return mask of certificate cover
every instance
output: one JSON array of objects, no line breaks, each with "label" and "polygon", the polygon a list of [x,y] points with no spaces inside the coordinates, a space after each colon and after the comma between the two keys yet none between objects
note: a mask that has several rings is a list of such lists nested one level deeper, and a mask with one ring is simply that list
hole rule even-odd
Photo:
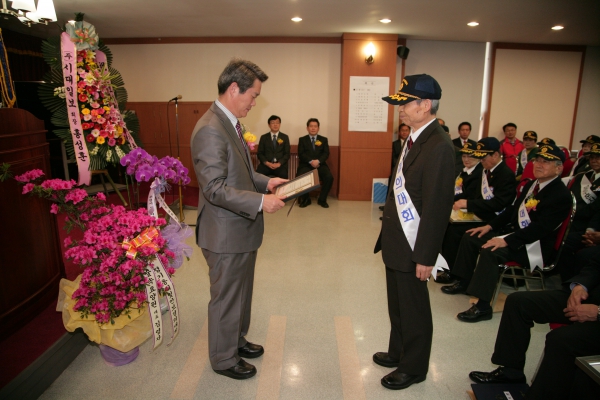
[{"label": "certificate cover", "polygon": [[317,168],[296,178],[276,187],[274,192],[278,196],[286,196],[283,200],[285,202],[292,200],[302,195],[310,192],[320,187]]}]

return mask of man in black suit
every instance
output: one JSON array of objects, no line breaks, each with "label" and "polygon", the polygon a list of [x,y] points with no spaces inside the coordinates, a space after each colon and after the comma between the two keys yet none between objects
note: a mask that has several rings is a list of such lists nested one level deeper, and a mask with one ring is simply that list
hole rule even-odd
[{"label": "man in black suit", "polygon": [[551,330],[546,336],[543,358],[531,387],[527,394],[527,399],[600,399],[600,387],[579,369],[575,362],[575,357],[590,356],[600,354],[600,253],[593,257],[578,275],[567,281],[562,290],[515,292],[507,297],[497,335],[494,352],[490,361],[501,366],[492,372],[473,371],[468,376],[476,383],[522,383],[526,381],[524,370],[527,349],[531,338],[530,329],[535,324],[560,323],[569,325]]},{"label": "man in black suit", "polygon": [[499,278],[499,265],[508,261],[515,261],[525,268],[540,267],[554,260],[556,253],[554,245],[558,228],[569,213],[572,201],[570,193],[560,179],[565,155],[558,146],[542,145],[535,159],[534,172],[536,180],[529,182],[515,201],[487,225],[468,230],[461,240],[453,271],[460,280],[453,285],[442,287],[442,291],[447,294],[467,293],[480,299],[468,310],[457,315],[458,319],[464,322],[475,322],[492,319],[493,311],[490,304]]},{"label": "man in black suit", "polygon": [[415,383],[424,381],[428,370],[433,328],[427,281],[435,266],[439,266],[439,254],[446,225],[450,215],[453,199],[454,150],[450,139],[435,118],[441,96],[441,89],[437,81],[428,74],[405,76],[397,93],[383,98],[388,103],[398,105],[399,118],[412,128],[396,167],[393,186],[390,190],[384,210],[381,232],[375,248],[375,254],[381,250],[386,272],[388,310],[391,326],[388,351],[374,353],[373,360],[379,365],[396,369],[381,379],[382,386],[391,389],[404,389]]},{"label": "man in black suit", "polygon": [[465,143],[470,143],[474,145],[477,143],[473,140],[469,139],[469,136],[471,132],[471,124],[468,122],[462,122],[458,127],[458,131],[459,137],[452,140],[454,146],[459,148],[463,148]]},{"label": "man in black suit", "polygon": [[261,136],[258,147],[257,156],[260,162],[256,170],[259,173],[269,176],[278,177],[288,179],[288,161],[290,157],[290,145],[289,136],[279,131],[281,122],[280,116],[272,115],[268,120],[268,124],[270,128],[270,132]]},{"label": "man in black suit", "polygon": [[[299,139],[298,149],[299,165],[297,171],[297,176],[311,171],[317,169],[321,185],[321,189],[317,204],[324,208],[329,208],[327,201],[328,194],[332,187],[334,178],[326,162],[329,156],[329,148],[327,138],[318,134],[320,126],[318,119],[314,118],[310,118],[307,122],[307,127],[308,135],[304,136]],[[308,193],[299,197],[299,207],[303,208],[311,204]]]},{"label": "man in black suit", "polygon": [[474,150],[467,155],[471,158],[480,159],[484,171],[479,173],[477,189],[474,196],[465,196],[456,200],[453,206],[454,210],[465,210],[476,215],[482,222],[462,223],[449,223],[446,231],[443,244],[442,254],[448,263],[450,271],[441,273],[436,282],[446,284],[454,282],[456,278],[452,273],[461,240],[467,230],[484,225],[493,219],[508,206],[512,203],[516,194],[516,182],[514,178],[514,174],[502,159],[499,152],[500,146],[499,141],[494,137],[486,137],[477,142]]},{"label": "man in black suit", "polygon": [[577,274],[582,266],[577,261],[576,253],[585,247],[583,240],[585,233],[591,231],[596,231],[598,227],[598,219],[600,216],[600,202],[597,198],[600,194],[600,143],[594,143],[585,154],[588,158],[589,165],[591,169],[590,171],[578,174],[571,179],[568,186],[576,199],[576,213],[557,266],[557,270],[560,274],[562,279],[566,280]]}]

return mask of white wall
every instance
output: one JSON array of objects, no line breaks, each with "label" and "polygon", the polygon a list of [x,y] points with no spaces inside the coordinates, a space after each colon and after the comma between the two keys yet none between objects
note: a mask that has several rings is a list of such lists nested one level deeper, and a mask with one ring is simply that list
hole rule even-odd
[{"label": "white wall", "polygon": [[587,46],[579,100],[577,118],[573,141],[573,149],[580,149],[579,141],[592,134],[600,136],[600,46],[588,47]]},{"label": "white wall", "polygon": [[113,65],[123,76],[130,101],[167,101],[180,93],[183,97],[182,101],[214,101],[217,97],[217,79],[229,60],[234,57],[249,59],[261,67],[270,78],[262,85],[262,91],[255,108],[242,121],[252,132],[258,135],[268,132],[267,118],[274,113],[282,118],[281,131],[289,135],[292,144],[297,144],[299,137],[306,134],[306,120],[314,116],[321,121],[321,134],[328,136],[330,145],[339,145],[339,123],[341,48],[340,44],[175,44],[153,45],[109,45],[113,55]]},{"label": "white wall", "polygon": [[[341,47],[337,44],[168,44],[162,45],[111,45],[115,67],[123,74],[130,101],[166,101],[180,93],[185,101],[212,101],[217,97],[216,80],[230,58],[237,56],[247,58],[257,63],[269,76],[256,107],[243,121],[254,132],[260,134],[268,131],[266,120],[272,113],[282,117],[282,131],[290,135],[293,144],[305,133],[305,122],[310,117],[317,117],[321,122],[321,133],[328,136],[332,145],[339,145],[339,115],[340,91]],[[476,140],[479,125],[485,54],[485,43],[406,40],[410,53],[406,62],[406,74],[428,73],[437,79],[443,90],[439,116],[446,120],[453,137],[457,137],[457,125],[464,120],[473,124],[472,138]],[[574,147],[579,147],[578,141],[590,134],[600,134],[600,47],[587,47],[574,138]],[[401,80],[401,64],[398,58],[396,87]],[[528,122],[518,123],[520,135],[527,129]],[[560,89],[559,79],[553,87]],[[394,130],[398,125],[396,112]],[[566,118],[572,118],[572,111]]]},{"label": "white wall", "polygon": [[518,126],[517,135],[520,139],[525,131],[532,130],[538,134],[538,138],[551,137],[560,145],[568,147],[571,134],[582,56],[581,52],[499,49],[496,52],[490,112],[489,136],[504,138],[502,126],[508,122],[513,122]]},{"label": "white wall", "polygon": [[[464,121],[470,122],[473,128],[471,138],[477,141],[477,134],[480,121],[480,113],[485,57],[485,43],[437,41],[413,40],[407,40],[407,46],[410,52],[405,64],[405,74],[409,75],[425,73],[435,77],[442,89],[442,95],[438,117],[444,119],[453,138],[458,137],[458,124]],[[401,79],[401,60],[397,62],[397,87]],[[395,129],[398,121],[396,114]]]}]

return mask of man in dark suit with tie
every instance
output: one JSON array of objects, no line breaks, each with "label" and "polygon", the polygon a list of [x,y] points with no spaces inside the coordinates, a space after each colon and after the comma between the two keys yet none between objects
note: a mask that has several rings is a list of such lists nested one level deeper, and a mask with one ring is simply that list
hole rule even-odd
[{"label": "man in dark suit with tie", "polygon": [[256,171],[264,175],[278,177],[288,179],[288,161],[290,157],[290,144],[288,135],[279,131],[281,123],[281,118],[273,114],[268,120],[268,124],[270,128],[270,132],[261,136],[258,147],[257,156],[260,162]]},{"label": "man in dark suit with tie", "polygon": [[474,145],[476,144],[476,141],[469,139],[469,137],[472,128],[470,122],[461,122],[458,127],[458,131],[459,137],[452,140],[454,146],[459,148],[463,148],[465,143],[470,143]]},{"label": "man in dark suit with tie", "polygon": [[440,126],[435,117],[441,96],[441,89],[437,81],[428,74],[405,76],[397,93],[383,98],[388,103],[398,105],[399,118],[412,128],[396,168],[393,184],[384,207],[381,232],[375,248],[375,254],[381,250],[386,274],[388,309],[391,327],[387,352],[379,352],[372,355],[375,364],[396,369],[382,378],[381,382],[384,387],[395,390],[402,389],[425,380],[428,370],[433,328],[427,281],[438,261],[443,237],[453,202],[454,166],[454,149],[449,137]]},{"label": "man in dark suit with tie", "polygon": [[490,304],[499,278],[499,265],[508,261],[515,261],[525,268],[541,266],[554,260],[556,253],[554,245],[558,228],[567,216],[570,210],[572,202],[570,193],[560,178],[563,168],[564,154],[558,146],[542,145],[534,161],[534,173],[536,180],[529,182],[515,201],[500,214],[486,225],[468,230],[462,237],[453,271],[459,280],[454,285],[442,287],[442,291],[447,294],[467,293],[480,299],[468,310],[457,315],[458,319],[464,322],[475,322],[492,319],[493,311]]},{"label": "man in dark suit with tie", "polygon": [[516,195],[516,182],[514,178],[514,174],[502,159],[499,152],[500,146],[498,140],[492,136],[480,140],[468,155],[471,158],[480,159],[484,171],[478,175],[477,188],[473,196],[464,196],[454,201],[453,210],[466,210],[479,218],[482,222],[458,223],[449,223],[444,238],[442,253],[449,265],[450,271],[446,271],[440,274],[436,282],[444,284],[453,283],[456,278],[452,273],[460,242],[465,232],[470,229],[484,225],[492,220],[508,206],[512,203]]},{"label": "man in dark suit with tie", "polygon": [[279,178],[269,178],[254,171],[247,145],[243,138],[239,118],[245,117],[254,105],[261,91],[262,83],[269,77],[255,64],[247,60],[233,59],[219,76],[218,85],[219,97],[197,123],[191,137],[192,159],[200,190],[196,228],[197,244],[201,248],[209,269],[211,299],[208,306],[208,334],[210,363],[216,373],[235,379],[246,379],[256,375],[256,368],[240,357],[253,358],[261,356],[264,351],[262,346],[248,342],[246,338],[250,323],[255,261],[263,236],[263,211],[273,213],[285,206],[282,200],[273,194],[265,194],[287,180]]},{"label": "man in dark suit with tie", "polygon": [[560,399],[600,399],[600,386],[590,378],[576,365],[575,358],[600,354],[600,254],[596,254],[584,267],[579,274],[566,282],[561,290],[531,291],[513,293],[507,297],[497,335],[494,352],[490,361],[501,366],[492,372],[472,371],[468,376],[476,383],[489,384],[525,383],[524,370],[526,355],[531,336],[530,331],[534,324],[562,323],[567,325],[551,330],[546,336],[544,352],[534,380],[527,394],[527,399],[535,400]]},{"label": "man in dark suit with tie", "polygon": [[[329,156],[329,148],[327,138],[318,134],[320,126],[318,119],[314,118],[310,118],[307,122],[307,127],[308,135],[304,136],[299,139],[298,150],[299,163],[297,171],[297,176],[311,171],[317,169],[321,184],[321,188],[317,203],[324,208],[329,208],[327,201],[328,194],[332,187],[334,178],[326,162]],[[310,196],[306,194],[299,197],[299,207],[303,208],[311,204]]]}]

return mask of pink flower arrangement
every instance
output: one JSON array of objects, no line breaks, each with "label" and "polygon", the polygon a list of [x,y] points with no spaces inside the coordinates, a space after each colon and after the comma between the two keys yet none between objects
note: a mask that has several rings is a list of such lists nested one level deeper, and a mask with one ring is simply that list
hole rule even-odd
[{"label": "pink flower arrangement", "polygon": [[155,156],[152,156],[144,150],[140,148],[136,148],[126,155],[121,158],[121,165],[125,167],[128,175],[133,175],[138,182],[154,180],[157,176],[164,182],[185,185],[189,184],[191,180],[188,175],[188,170],[178,159],[168,156],[159,159]]},{"label": "pink flower arrangement", "polygon": [[[62,211],[67,214],[67,230],[77,225],[84,232],[82,240],[76,240],[69,236],[64,241],[65,257],[83,268],[82,276],[79,287],[72,296],[76,303],[73,309],[81,313],[83,319],[91,314],[99,324],[111,323],[121,315],[127,315],[133,310],[139,310],[147,304],[146,287],[148,280],[145,274],[146,267],[157,258],[161,261],[168,275],[174,274],[175,269],[170,265],[177,255],[168,248],[168,240],[162,236],[159,229],[167,224],[165,220],[148,215],[147,210],[142,208],[134,211],[128,210],[121,206],[107,205],[105,194],[99,193],[95,196],[89,196],[85,190],[75,187],[75,182],[56,179],[45,180],[38,184],[44,174],[39,170],[32,170],[16,177],[16,180],[24,184],[23,193],[29,193],[51,200],[50,213],[57,214]],[[164,295],[172,288],[161,283],[158,287],[159,294]],[[154,235],[147,235],[150,230]]]}]

